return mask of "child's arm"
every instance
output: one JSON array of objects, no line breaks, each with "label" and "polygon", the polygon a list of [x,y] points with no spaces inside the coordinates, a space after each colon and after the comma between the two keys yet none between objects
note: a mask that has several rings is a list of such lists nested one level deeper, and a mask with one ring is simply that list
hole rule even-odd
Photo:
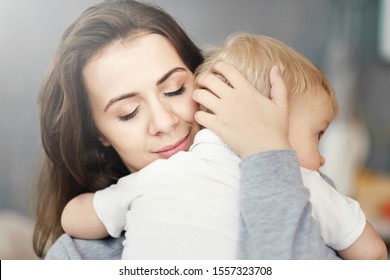
[{"label": "child's arm", "polygon": [[388,257],[387,249],[385,243],[372,226],[367,222],[365,228],[362,234],[352,245],[347,248],[343,250],[338,252],[339,256],[345,259],[357,259],[366,260],[370,259],[375,260],[386,260]]},{"label": "child's arm", "polygon": [[66,233],[73,237],[84,239],[100,239],[108,236],[108,233],[105,227],[98,217],[93,206],[94,193],[84,193],[74,198],[68,202],[63,211],[61,219],[61,223],[63,228]]},{"label": "child's arm", "polygon": [[312,215],[319,225],[322,237],[327,245],[331,247],[339,253],[340,257],[347,259],[376,259],[385,257],[387,251],[383,241],[371,226],[367,222],[364,214],[358,202],[337,192],[333,187],[324,180],[318,172],[312,171],[301,167],[302,176],[304,184],[310,191],[310,200],[312,203]]}]

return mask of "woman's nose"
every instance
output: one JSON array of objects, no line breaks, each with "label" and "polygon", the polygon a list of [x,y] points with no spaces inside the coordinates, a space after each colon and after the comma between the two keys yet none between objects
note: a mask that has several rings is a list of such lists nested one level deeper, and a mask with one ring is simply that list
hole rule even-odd
[{"label": "woman's nose", "polygon": [[156,102],[157,103],[153,105],[155,106],[151,106],[151,117],[149,127],[149,132],[151,135],[155,135],[161,133],[168,133],[174,128],[175,128],[178,123],[178,118],[174,112],[169,104],[165,104],[161,102]]}]

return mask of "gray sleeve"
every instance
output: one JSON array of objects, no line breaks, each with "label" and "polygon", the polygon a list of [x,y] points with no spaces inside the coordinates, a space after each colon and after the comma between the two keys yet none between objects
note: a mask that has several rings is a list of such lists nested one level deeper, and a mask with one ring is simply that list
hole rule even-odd
[{"label": "gray sleeve", "polygon": [[123,235],[119,238],[111,238],[111,237],[99,240],[89,240],[77,239],[73,238],[66,234],[64,234],[58,238],[48,251],[45,258],[47,260],[117,260],[121,259],[123,248],[122,243],[124,239]]},{"label": "gray sleeve", "polygon": [[241,191],[240,200],[241,206],[240,229],[240,259],[339,259],[334,251],[326,246],[320,235],[319,228],[311,216],[311,205],[309,201],[309,190],[303,186],[301,175],[296,154],[291,150],[283,150],[279,151],[273,151],[256,154],[244,159],[241,163],[241,180],[240,185]]}]

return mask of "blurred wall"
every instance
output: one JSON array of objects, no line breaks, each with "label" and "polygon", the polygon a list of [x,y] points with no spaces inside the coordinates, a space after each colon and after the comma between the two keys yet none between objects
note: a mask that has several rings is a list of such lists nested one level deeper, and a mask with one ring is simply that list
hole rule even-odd
[{"label": "blurred wall", "polygon": [[37,167],[37,160],[40,141],[39,137],[38,108],[37,104],[39,87],[43,75],[54,53],[58,41],[65,28],[83,9],[97,1],[22,0],[18,1],[8,0],[0,0],[0,129],[1,133],[0,142],[0,209],[14,209],[21,213],[26,214],[28,210],[28,197]]},{"label": "blurred wall", "polygon": [[[52,58],[59,39],[65,29],[86,7],[101,1],[87,0],[0,0],[0,136],[0,209],[12,209],[27,215],[28,205],[28,197],[37,167],[37,159],[40,145],[37,101],[40,81]],[[220,42],[230,33],[240,31],[270,35],[284,41],[304,54],[315,63],[322,67],[326,59],[326,52],[336,17],[344,16],[334,12],[340,1],[324,0],[196,0],[152,0],[175,17],[199,46],[203,47]],[[390,172],[389,112],[387,108],[390,103],[389,65],[382,62],[378,59],[375,53],[377,1],[357,1],[353,2],[367,2],[362,15],[364,32],[359,40],[362,62],[359,82],[354,100],[360,113],[369,125],[371,133],[377,137],[372,140],[372,151],[368,164],[374,168]]]}]

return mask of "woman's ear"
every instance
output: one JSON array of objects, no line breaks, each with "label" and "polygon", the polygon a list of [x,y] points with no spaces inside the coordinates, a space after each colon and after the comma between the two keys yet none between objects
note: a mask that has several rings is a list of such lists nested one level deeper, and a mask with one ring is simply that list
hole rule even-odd
[{"label": "woman's ear", "polygon": [[110,143],[105,136],[101,135],[98,137],[98,138],[102,145],[106,147],[112,146],[111,145]]}]

